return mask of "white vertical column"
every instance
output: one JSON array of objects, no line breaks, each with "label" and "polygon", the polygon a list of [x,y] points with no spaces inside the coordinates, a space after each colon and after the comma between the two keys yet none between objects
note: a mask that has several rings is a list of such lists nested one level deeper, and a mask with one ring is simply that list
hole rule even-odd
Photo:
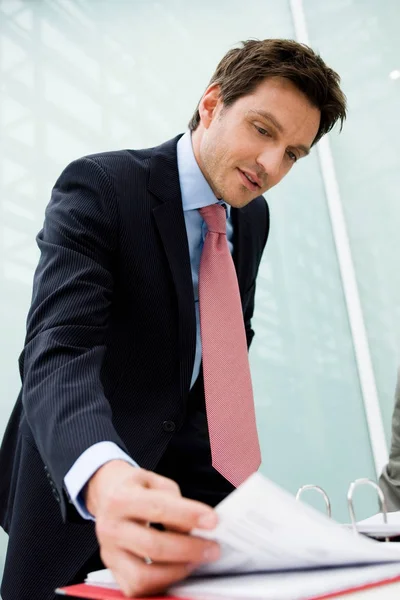
[{"label": "white vertical column", "polygon": [[[363,316],[345,220],[328,136],[324,136],[317,144],[317,150],[328,206],[341,276],[353,341],[359,377],[377,478],[388,459],[388,453],[379,401],[371,358],[366,329]],[[302,43],[309,44],[307,27],[302,0],[290,0],[291,11],[297,40]]]}]

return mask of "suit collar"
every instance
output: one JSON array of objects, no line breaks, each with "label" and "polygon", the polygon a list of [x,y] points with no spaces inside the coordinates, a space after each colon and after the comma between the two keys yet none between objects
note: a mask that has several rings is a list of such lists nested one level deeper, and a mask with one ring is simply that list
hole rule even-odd
[{"label": "suit collar", "polygon": [[[200,168],[196,160],[193,149],[191,132],[187,131],[179,140],[177,144],[177,160],[181,193],[182,195],[182,203],[184,212],[197,209],[221,202],[216,197]],[[226,205],[228,218],[230,215],[230,206]]]},{"label": "suit collar", "polygon": [[[162,238],[167,254],[170,248],[185,248],[184,252],[187,257],[187,277],[191,281],[190,262],[186,230],[184,219],[178,167],[177,144],[184,134],[180,134],[174,138],[155,148],[151,157],[149,181],[148,187],[150,192],[156,196],[161,203],[172,203],[169,207],[158,212],[158,208],[155,209],[155,214],[165,214],[166,221],[164,226],[165,230]],[[250,212],[252,208],[250,203],[242,209],[231,208],[231,214],[234,230],[234,249],[233,258],[237,272],[239,284],[242,293],[242,287],[247,261],[249,260],[248,251],[249,245],[245,240],[251,235]],[[171,223],[167,222],[171,216]],[[181,261],[185,262],[182,256]]]},{"label": "suit collar", "polygon": [[179,203],[182,208],[182,201],[179,180],[179,175],[177,161],[177,144],[182,135],[181,134],[159,146],[154,149],[151,157],[150,166],[150,171],[148,187],[149,191],[157,197],[162,202],[170,202]]}]

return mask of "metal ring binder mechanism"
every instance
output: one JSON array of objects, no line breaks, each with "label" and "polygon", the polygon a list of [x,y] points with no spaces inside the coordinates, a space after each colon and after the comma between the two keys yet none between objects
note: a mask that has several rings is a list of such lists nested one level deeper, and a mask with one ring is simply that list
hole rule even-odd
[{"label": "metal ring binder mechanism", "polygon": [[300,487],[296,495],[296,500],[299,500],[304,491],[313,489],[314,490],[318,492],[323,496],[326,506],[326,511],[329,518],[331,517],[331,504],[328,496],[324,490],[319,486],[311,484],[307,484]]},{"label": "metal ring binder mechanism", "polygon": [[[356,488],[363,485],[368,485],[373,487],[376,491],[379,499],[380,511],[382,514],[384,524],[387,525],[388,521],[387,515],[388,513],[386,501],[382,491],[376,482],[367,478],[360,478],[351,483],[348,490],[347,497],[348,508],[350,516],[352,529],[355,534],[359,534],[353,503],[353,496]],[[296,496],[296,500],[299,500],[305,490],[315,490],[323,496],[325,503],[327,516],[331,519],[331,504],[328,496],[324,489],[317,485],[312,484],[308,484],[300,487],[297,492]],[[390,538],[386,536],[384,541],[389,542]],[[380,539],[384,536],[378,536]]]},{"label": "metal ring binder mechanism", "polygon": [[[353,503],[353,494],[356,488],[362,485],[369,485],[375,488],[378,495],[380,507],[380,511],[382,514],[384,523],[387,524],[387,506],[385,498],[383,493],[377,483],[367,478],[362,478],[356,480],[350,484],[347,496],[348,507],[352,525],[354,533],[358,533],[356,520],[354,508]],[[385,537],[385,541],[389,541],[389,537]]]}]

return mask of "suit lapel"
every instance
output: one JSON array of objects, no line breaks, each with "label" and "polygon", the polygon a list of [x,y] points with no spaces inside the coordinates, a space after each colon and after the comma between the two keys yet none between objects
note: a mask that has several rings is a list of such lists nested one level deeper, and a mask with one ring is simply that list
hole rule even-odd
[{"label": "suit lapel", "polygon": [[176,292],[178,307],[180,351],[181,390],[182,400],[187,396],[190,386],[195,353],[196,337],[196,327],[193,288],[188,242],[183,210],[178,171],[176,148],[178,137],[155,149],[150,166],[149,191],[157,197],[160,202],[153,210],[153,215],[169,265]]},{"label": "suit lapel", "polygon": [[250,233],[250,222],[248,216],[248,206],[240,209],[232,208],[231,213],[234,234],[233,239],[234,250],[233,251],[233,260],[235,265],[241,297],[243,297],[245,291],[246,271],[246,267],[250,258],[247,251],[250,247],[248,240]]},{"label": "suit lapel", "polygon": [[[182,399],[186,397],[189,390],[194,361],[196,341],[196,327],[193,288],[188,242],[183,210],[177,162],[177,153],[176,148],[180,135],[155,149],[151,159],[148,189],[159,200],[159,204],[153,209],[153,215],[168,262],[175,288],[178,306],[179,322],[181,387]],[[249,240],[250,232],[249,205],[241,209],[232,208],[231,212],[234,235],[233,241],[234,245],[233,258],[238,278],[240,292],[242,299],[246,288],[246,275],[250,259],[249,252],[250,245]]]}]

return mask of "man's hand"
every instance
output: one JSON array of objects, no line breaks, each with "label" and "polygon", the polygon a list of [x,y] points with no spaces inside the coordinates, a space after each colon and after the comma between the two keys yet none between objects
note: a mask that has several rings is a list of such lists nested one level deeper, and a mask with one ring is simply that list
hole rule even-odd
[{"label": "man's hand", "polygon": [[[199,502],[182,498],[178,485],[173,481],[146,470],[133,467],[124,461],[114,460],[101,467],[88,482],[85,493],[86,507],[96,518],[96,534],[99,542],[101,559],[106,566],[111,569],[123,593],[129,597],[153,594],[164,590],[172,584],[186,577],[200,563],[216,560],[219,555],[219,546],[214,542],[187,535],[192,528],[213,529],[217,523],[217,515],[213,509]],[[161,523],[167,531],[161,531],[148,527],[148,523]],[[145,558],[150,558],[153,564],[146,564]]]}]

